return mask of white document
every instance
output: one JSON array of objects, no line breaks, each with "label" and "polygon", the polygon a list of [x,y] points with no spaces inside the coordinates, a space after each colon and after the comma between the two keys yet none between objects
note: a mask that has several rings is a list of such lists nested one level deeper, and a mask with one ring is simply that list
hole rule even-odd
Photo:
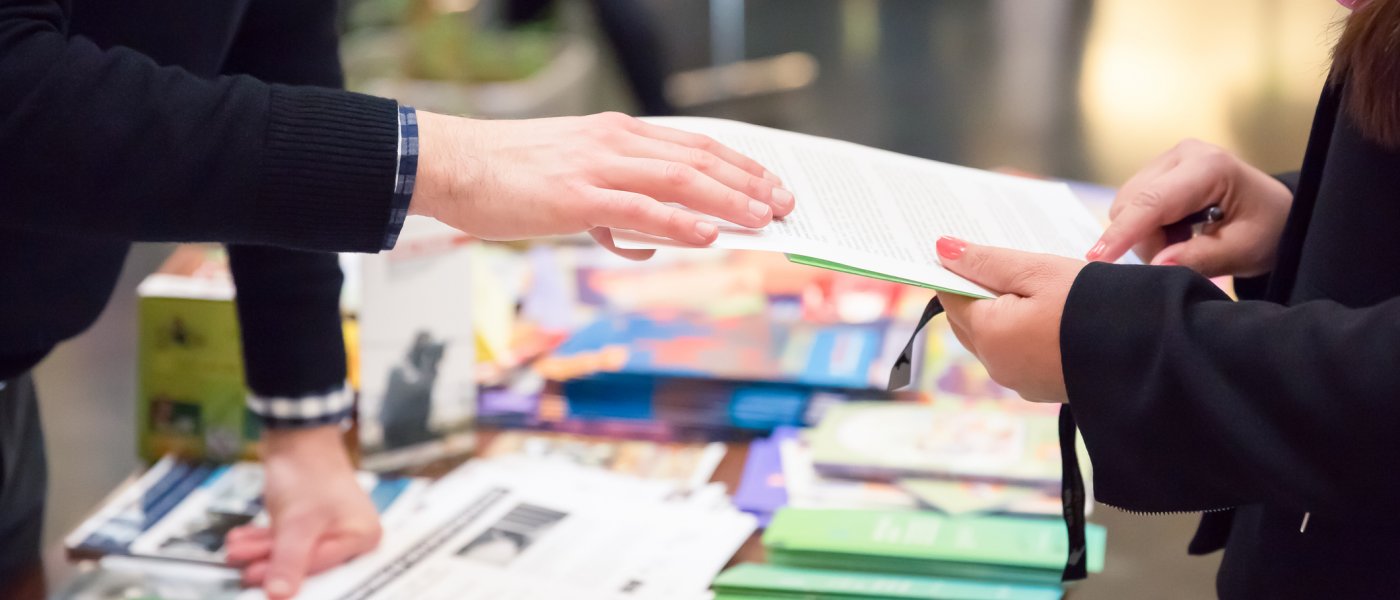
[{"label": "white document", "polygon": [[[736,510],[708,487],[687,494],[676,483],[638,479],[601,470],[517,457],[471,462],[434,484],[414,518],[386,531],[379,549],[307,581],[300,597],[312,600],[382,600],[408,598],[419,600],[528,600],[564,598],[587,600],[698,600],[708,597],[708,584],[756,528],[754,517]],[[244,600],[263,598],[258,590],[245,592]]]},{"label": "white document", "polygon": [[[781,252],[812,257],[964,295],[990,297],[992,292],[940,267],[934,244],[940,236],[949,235],[975,243],[1081,258],[1097,240],[1102,227],[1065,184],[1004,175],[922,159],[846,142],[719,119],[676,117],[647,119],[661,125],[705,134],[759,161],[781,177],[798,202],[793,214],[758,231],[715,220],[721,234],[713,247]],[[619,248],[683,247],[677,242],[621,229],[613,234]]]}]

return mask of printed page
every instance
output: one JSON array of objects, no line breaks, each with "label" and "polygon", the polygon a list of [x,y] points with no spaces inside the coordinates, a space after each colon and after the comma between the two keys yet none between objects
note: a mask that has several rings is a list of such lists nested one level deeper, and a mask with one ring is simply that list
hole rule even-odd
[{"label": "printed page", "polygon": [[[939,236],[950,235],[978,243],[1079,258],[1090,248],[1102,231],[1093,217],[1063,183],[1032,180],[946,164],[834,140],[719,119],[681,117],[648,119],[658,124],[703,133],[758,160],[779,175],[798,200],[794,213],[757,231],[716,220],[722,233],[713,247],[773,251],[804,255],[926,284],[964,295],[991,296],[991,292],[940,267],[934,244]],[[640,248],[679,246],[676,242],[629,231],[614,231],[619,247]]]}]

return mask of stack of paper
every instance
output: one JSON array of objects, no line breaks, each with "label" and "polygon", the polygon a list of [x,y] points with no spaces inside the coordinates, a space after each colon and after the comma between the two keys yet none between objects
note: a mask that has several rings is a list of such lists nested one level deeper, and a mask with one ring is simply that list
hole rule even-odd
[{"label": "stack of paper", "polygon": [[[803,568],[885,573],[1053,585],[1059,582],[1068,548],[1065,526],[1059,520],[985,516],[951,517],[927,511],[884,511],[793,509],[779,511],[762,538],[772,564]],[[1087,531],[1089,571],[1098,573],[1103,569],[1104,528],[1090,524]]]},{"label": "stack of paper", "polygon": [[716,600],[790,599],[795,600],[870,600],[874,599],[907,600],[943,599],[948,600],[1057,600],[1062,597],[1061,587],[1052,585],[998,583],[924,576],[806,569],[764,564],[741,564],[722,573],[715,581]]},{"label": "stack of paper", "polygon": [[[266,524],[267,516],[263,508],[263,469],[258,463],[238,463],[231,465],[182,462],[166,456],[140,477],[119,489],[90,517],[78,526],[65,540],[69,552],[76,556],[124,555],[224,565],[224,539],[229,530],[249,523]],[[370,495],[387,527],[413,515],[417,497],[426,489],[427,480],[359,473],[360,484]]]},{"label": "stack of paper", "polygon": [[[989,297],[994,293],[941,267],[936,255],[935,241],[946,234],[979,243],[1079,258],[1094,244],[1103,229],[1064,183],[1028,179],[940,163],[840,141],[723,120],[682,117],[652,119],[659,124],[706,134],[759,161],[781,177],[797,199],[798,207],[792,214],[757,231],[716,221],[721,233],[713,247],[781,252],[796,261],[826,268],[977,297]],[[629,231],[613,232],[619,247],[652,248],[678,245],[674,241]]]},{"label": "stack of paper", "polygon": [[684,494],[675,483],[637,478],[550,461],[516,456],[469,463],[432,486],[418,515],[404,528],[387,530],[380,549],[309,581],[301,597],[316,599],[526,599],[549,598],[596,599],[705,599],[708,585],[756,527],[752,517],[731,508],[721,486],[708,486]]}]

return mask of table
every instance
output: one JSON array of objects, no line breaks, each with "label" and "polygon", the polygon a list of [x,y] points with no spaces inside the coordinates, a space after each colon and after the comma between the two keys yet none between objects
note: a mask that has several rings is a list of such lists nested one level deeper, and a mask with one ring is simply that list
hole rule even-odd
[{"label": "table", "polygon": [[[44,564],[37,564],[21,571],[13,581],[0,581],[0,600],[43,600],[47,597]],[[731,493],[739,483],[747,457],[748,446],[747,442],[728,443],[728,450],[711,479],[726,484]],[[435,478],[440,477],[470,458],[459,457],[432,462],[412,471],[414,475]],[[759,533],[755,533],[745,543],[729,564],[744,562],[763,562],[764,554]],[[495,431],[480,431],[477,446],[483,448],[489,445],[495,435]],[[50,557],[64,556],[60,550],[46,554]]]}]

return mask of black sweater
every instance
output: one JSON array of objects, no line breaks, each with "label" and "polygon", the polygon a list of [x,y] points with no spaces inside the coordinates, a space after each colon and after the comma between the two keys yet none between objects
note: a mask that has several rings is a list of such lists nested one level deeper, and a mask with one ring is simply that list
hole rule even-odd
[{"label": "black sweater", "polygon": [[0,380],[29,369],[59,342],[80,333],[95,319],[109,296],[130,241],[227,241],[236,285],[249,386],[262,396],[298,396],[337,389],[344,381],[344,356],[338,314],[340,273],[333,255],[303,251],[379,251],[385,236],[397,158],[396,102],[330,89],[341,85],[333,0],[73,0],[0,0],[0,325]]},{"label": "black sweater", "polygon": [[1062,322],[1061,343],[1069,399],[1093,461],[1096,496],[1106,504],[1139,511],[1208,511],[1191,547],[1197,553],[1226,548],[1217,586],[1224,598],[1392,598],[1400,585],[1400,479],[1394,468],[1400,461],[1400,191],[1400,153],[1365,140],[1338,107],[1340,92],[1329,88],[1320,102],[1275,271],[1265,279],[1237,282],[1241,296],[1256,299],[1233,302],[1208,281],[1186,269],[1092,264],[1083,270],[1071,290]]}]

